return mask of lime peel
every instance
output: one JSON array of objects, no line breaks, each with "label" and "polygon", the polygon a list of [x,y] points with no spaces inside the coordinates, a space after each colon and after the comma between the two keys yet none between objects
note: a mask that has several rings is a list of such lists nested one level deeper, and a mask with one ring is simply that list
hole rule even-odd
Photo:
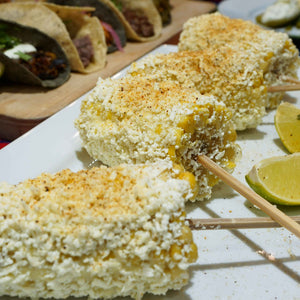
[{"label": "lime peel", "polygon": [[253,167],[249,173],[245,177],[246,181],[253,190],[268,201],[275,204],[295,206],[300,204],[300,153],[295,153],[289,155],[277,157],[272,157],[261,161],[255,165]]},{"label": "lime peel", "polygon": [[275,125],[276,130],[283,144],[287,150],[291,153],[300,152],[300,108],[299,108],[292,104],[287,102],[282,102],[277,109],[276,114],[274,119]]}]

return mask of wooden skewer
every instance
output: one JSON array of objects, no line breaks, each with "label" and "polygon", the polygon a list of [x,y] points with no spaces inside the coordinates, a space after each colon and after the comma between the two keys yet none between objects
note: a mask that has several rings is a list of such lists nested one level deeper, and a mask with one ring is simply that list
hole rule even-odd
[{"label": "wooden skewer", "polygon": [[247,199],[253,204],[260,208],[263,211],[270,217],[284,227],[293,233],[300,239],[300,224],[299,224],[281,211],[275,206],[270,203],[238,180],[219,166],[209,158],[203,154],[198,157],[198,162],[202,164],[206,168],[217,176],[223,181],[234,189]]},{"label": "wooden skewer", "polygon": [[296,84],[287,85],[277,86],[271,86],[267,88],[267,91],[272,93],[273,92],[278,92],[295,91],[300,90],[300,83],[296,83]]},{"label": "wooden skewer", "polygon": [[267,91],[272,93],[273,92],[278,92],[295,91],[300,90],[300,80],[298,80],[294,78],[288,76],[284,76],[280,79],[283,81],[288,82],[293,84],[288,85],[276,86],[272,86],[268,87]]},{"label": "wooden skewer", "polygon": [[[185,219],[189,222],[189,227],[193,230],[208,230],[229,229],[244,229],[267,228],[274,228],[281,227],[281,225],[275,221],[270,218],[266,217],[258,217],[256,218],[214,218],[192,219]],[[300,216],[296,216],[292,217],[289,217],[293,220],[298,223],[300,223]]]},{"label": "wooden skewer", "polygon": [[283,81],[299,84],[300,82],[300,80],[287,76],[284,76],[281,78],[282,80]]}]

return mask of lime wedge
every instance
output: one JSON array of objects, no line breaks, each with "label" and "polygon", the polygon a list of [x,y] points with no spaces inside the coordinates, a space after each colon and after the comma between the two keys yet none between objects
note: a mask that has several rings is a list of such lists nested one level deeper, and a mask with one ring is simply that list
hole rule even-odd
[{"label": "lime wedge", "polygon": [[247,182],[252,189],[261,196],[270,202],[275,204],[286,205],[300,205],[300,153],[295,153],[284,156],[273,157],[263,160],[256,164],[245,177]]},{"label": "lime wedge", "polygon": [[298,108],[294,105],[287,102],[282,102],[277,109],[274,121],[277,132],[283,144],[290,153],[300,152],[300,108]]}]

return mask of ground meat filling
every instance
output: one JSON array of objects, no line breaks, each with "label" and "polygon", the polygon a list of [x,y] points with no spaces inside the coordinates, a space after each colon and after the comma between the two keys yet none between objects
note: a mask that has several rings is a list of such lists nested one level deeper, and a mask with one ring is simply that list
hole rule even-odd
[{"label": "ground meat filling", "polygon": [[81,60],[85,68],[86,67],[91,63],[91,62],[94,55],[94,51],[91,39],[90,38],[88,35],[82,37],[74,39],[73,42],[79,54]]},{"label": "ground meat filling", "polygon": [[25,67],[31,72],[41,79],[44,80],[49,80],[54,79],[58,77],[60,72],[63,72],[66,67],[66,62],[62,59],[57,58],[55,53],[47,51],[38,50],[37,52],[27,53],[32,57],[28,60],[19,59],[19,63]]},{"label": "ground meat filling", "polygon": [[122,12],[125,18],[129,23],[134,31],[140,36],[145,37],[150,37],[154,35],[154,31],[153,24],[150,23],[147,17],[148,16],[137,14],[139,13],[135,11],[127,8],[124,8]]},{"label": "ground meat filling", "polygon": [[0,51],[9,57],[14,61],[28,69],[32,73],[38,77],[42,80],[50,80],[55,79],[66,69],[67,65],[67,61],[61,58],[58,58],[56,54],[53,52],[45,50],[37,49],[31,44],[23,44],[29,46],[30,50],[23,52],[23,50],[16,51],[18,50],[13,51],[9,54],[6,53],[10,51],[21,44],[22,44],[22,40],[17,37],[9,34],[5,31],[5,26],[0,29]]}]

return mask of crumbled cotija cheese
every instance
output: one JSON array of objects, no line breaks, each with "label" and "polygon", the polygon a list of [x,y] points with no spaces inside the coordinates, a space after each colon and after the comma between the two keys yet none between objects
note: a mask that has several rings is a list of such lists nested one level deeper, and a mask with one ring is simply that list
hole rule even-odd
[{"label": "crumbled cotija cheese", "polygon": [[[297,71],[300,65],[299,51],[287,34],[273,30],[267,30],[251,22],[240,19],[232,19],[217,12],[212,14],[206,14],[191,18],[183,25],[183,30],[180,36],[180,40],[178,45],[179,51],[195,51],[207,49],[217,49],[221,47],[227,47],[244,53],[245,56],[249,55],[248,65],[253,64],[253,57],[258,62],[264,75],[264,85],[267,86],[285,84],[285,77],[297,79]],[[283,93],[268,93],[268,100],[265,107],[274,108],[279,104],[283,96]]]},{"label": "crumbled cotija cheese", "polygon": [[232,170],[239,153],[239,147],[235,143],[236,135],[229,110],[212,96],[203,96],[193,88],[183,87],[171,81],[160,82],[146,78],[136,78],[129,76],[117,80],[109,79],[99,79],[98,84],[82,103],[80,115],[75,122],[75,126],[79,131],[84,147],[91,156],[109,166],[115,166],[121,163],[137,163],[154,162],[160,159],[172,161],[195,175],[199,192],[197,198],[202,199],[210,196],[212,187],[219,181],[196,161],[199,154],[205,154],[213,159],[228,171]]},{"label": "crumbled cotija cheese", "polygon": [[254,128],[261,122],[262,118],[265,114],[265,109],[267,98],[267,91],[265,85],[263,85],[263,72],[260,67],[259,61],[252,57],[248,54],[225,47],[220,47],[216,49],[207,49],[200,51],[185,51],[166,54],[162,54],[150,55],[143,59],[137,62],[132,64],[128,72],[130,76],[142,77],[146,77],[156,81],[162,81],[171,80],[180,85],[186,87],[193,87],[199,91],[202,95],[211,95],[215,96],[217,100],[222,101],[231,111],[233,116],[232,119],[237,130],[243,130],[247,128]]},{"label": "crumbled cotija cheese", "polygon": [[80,297],[87,296],[93,299],[129,296],[140,300],[144,293],[164,294],[168,289],[179,289],[188,282],[188,265],[197,259],[197,247],[193,242],[192,233],[185,223],[184,203],[193,193],[188,181],[180,179],[181,171],[174,171],[171,163],[161,162],[153,165],[122,165],[114,168],[100,167],[74,173],[67,169],[55,174],[43,174],[36,178],[27,180],[17,185],[0,184],[0,295],[36,298],[65,298],[71,296]]}]

